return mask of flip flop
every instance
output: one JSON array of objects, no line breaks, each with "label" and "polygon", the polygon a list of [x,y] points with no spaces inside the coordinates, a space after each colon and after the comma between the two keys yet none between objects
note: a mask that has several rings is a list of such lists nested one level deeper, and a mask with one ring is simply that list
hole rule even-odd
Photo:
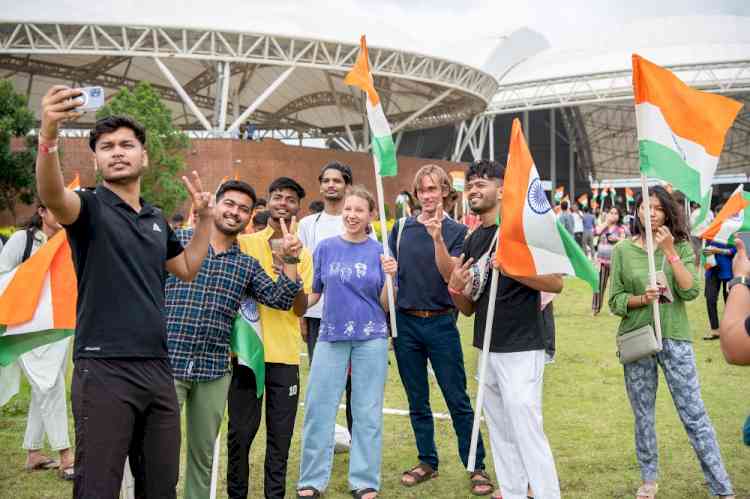
[{"label": "flip flop", "polygon": [[375,493],[377,498],[378,491],[376,489],[372,488],[366,488],[364,489],[352,490],[351,493],[353,498],[356,499],[363,499],[365,495],[371,493]]},{"label": "flip flop", "polygon": [[58,473],[59,478],[65,481],[70,481],[74,480],[75,474],[74,469],[74,465],[71,465],[64,468],[59,468]]},{"label": "flip flop", "polygon": [[46,458],[41,461],[36,463],[32,466],[28,465],[29,464],[25,465],[25,471],[29,472],[38,471],[44,471],[59,468],[59,463],[51,458]]}]

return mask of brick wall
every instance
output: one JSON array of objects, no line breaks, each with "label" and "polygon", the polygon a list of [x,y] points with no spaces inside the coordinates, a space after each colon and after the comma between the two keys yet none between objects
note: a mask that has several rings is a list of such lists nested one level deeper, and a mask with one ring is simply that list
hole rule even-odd
[{"label": "brick wall", "polygon": [[[267,188],[272,180],[280,176],[287,176],[295,179],[306,189],[307,195],[302,204],[305,210],[311,201],[320,198],[317,179],[321,167],[329,161],[336,160],[352,166],[355,183],[362,183],[375,194],[375,187],[372,158],[368,154],[287,145],[277,140],[266,139],[260,142],[225,139],[192,140],[186,155],[189,170],[196,170],[201,176],[205,188],[213,191],[224,176],[232,176],[235,170],[239,173],[240,179],[250,183],[261,197],[267,197]],[[66,183],[74,178],[76,171],[80,172],[82,185],[89,186],[95,183],[92,154],[88,147],[87,139],[63,139],[60,144],[63,151],[63,173]],[[444,161],[398,156],[399,176],[384,179],[385,199],[387,204],[392,206],[398,192],[411,189],[411,182],[418,168],[427,163],[436,163],[448,171],[464,168],[461,164]],[[21,204],[17,208],[18,224],[31,214],[32,208]],[[14,224],[9,212],[0,212],[0,226]]]}]

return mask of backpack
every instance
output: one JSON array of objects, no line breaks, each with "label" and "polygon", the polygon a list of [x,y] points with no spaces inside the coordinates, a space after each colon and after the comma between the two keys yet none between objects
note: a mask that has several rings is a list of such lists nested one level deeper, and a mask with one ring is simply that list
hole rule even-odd
[{"label": "backpack", "polygon": [[34,241],[34,234],[35,230],[32,228],[25,230],[26,236],[26,241],[24,250],[21,262],[25,262],[31,255],[32,250]]}]

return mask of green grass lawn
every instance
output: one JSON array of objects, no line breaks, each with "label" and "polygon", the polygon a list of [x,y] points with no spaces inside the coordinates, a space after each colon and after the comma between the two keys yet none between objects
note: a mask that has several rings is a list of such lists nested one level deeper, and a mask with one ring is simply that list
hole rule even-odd
[{"label": "green grass lawn", "polygon": [[[639,472],[634,451],[631,413],[623,385],[622,369],[615,356],[614,333],[618,320],[605,311],[594,319],[590,313],[590,290],[580,280],[566,279],[566,291],[555,301],[558,359],[546,369],[544,409],[546,431],[555,457],[564,498],[632,498],[639,484]],[[704,398],[718,435],[723,456],[739,498],[750,498],[750,450],[741,443],[741,427],[750,410],[742,384],[750,372],[725,364],[717,342],[699,341],[709,326],[702,296],[688,307]],[[469,498],[467,476],[458,459],[455,438],[450,420],[436,420],[436,433],[441,457],[440,478],[408,490],[398,484],[400,473],[416,463],[416,450],[408,417],[388,415],[384,417],[383,497],[414,498]],[[58,480],[51,471],[28,474],[23,471],[24,452],[21,448],[28,402],[28,386],[24,386],[21,394],[0,411],[0,498],[37,499],[71,497],[71,485]],[[659,499],[679,499],[708,497],[702,474],[662,378],[657,407],[657,420],[661,468]],[[349,498],[347,482],[348,454],[335,456],[332,480],[325,497],[332,498]],[[471,398],[476,396],[475,375],[478,353],[471,345],[472,319],[461,318],[461,323]],[[262,465],[265,445],[262,427],[252,451],[251,498],[262,497]],[[392,354],[391,365],[386,391],[385,407],[401,409],[408,408]],[[292,496],[298,474],[303,410],[299,411],[290,457],[287,496]],[[448,412],[436,383],[432,378],[432,406],[435,411]],[[219,497],[225,497],[226,449],[224,444],[221,458]],[[303,385],[307,374],[306,359],[303,359]],[[490,457],[487,466],[494,477]],[[345,422],[341,411],[338,422]],[[225,424],[221,434],[225,441]]]}]

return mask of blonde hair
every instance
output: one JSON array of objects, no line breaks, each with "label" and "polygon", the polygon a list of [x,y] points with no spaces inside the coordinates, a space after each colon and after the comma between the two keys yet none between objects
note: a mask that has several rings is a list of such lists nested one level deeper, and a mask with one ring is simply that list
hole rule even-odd
[{"label": "blonde hair", "polygon": [[416,173],[413,184],[413,193],[415,197],[424,177],[429,177],[440,187],[444,194],[443,199],[449,196],[452,188],[452,183],[448,174],[440,166],[433,164],[428,164],[421,167]]},{"label": "blonde hair", "polygon": [[360,184],[349,187],[346,192],[346,197],[355,196],[360,198],[364,200],[368,203],[368,208],[371,213],[376,211],[377,206],[374,198],[372,194],[364,186]]}]

